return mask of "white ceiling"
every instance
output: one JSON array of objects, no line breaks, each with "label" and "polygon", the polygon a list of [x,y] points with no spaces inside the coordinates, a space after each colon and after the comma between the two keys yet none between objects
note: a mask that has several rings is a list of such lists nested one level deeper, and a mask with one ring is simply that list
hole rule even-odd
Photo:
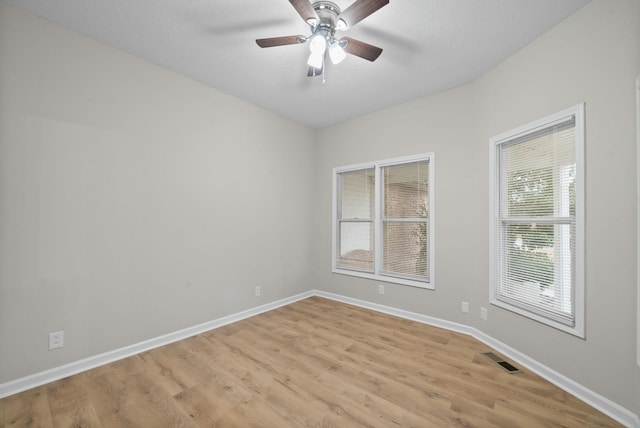
[{"label": "white ceiling", "polygon": [[[309,28],[287,0],[3,0],[6,2],[147,60],[229,93],[308,126],[318,128],[473,81],[505,58],[517,51],[586,4],[590,0],[394,0],[343,34],[385,49],[374,63],[350,55],[339,65],[327,67],[324,85],[321,78],[306,78],[308,45],[293,45],[262,49],[256,45],[255,39],[287,35],[309,35]],[[354,0],[332,0],[344,10]]]}]

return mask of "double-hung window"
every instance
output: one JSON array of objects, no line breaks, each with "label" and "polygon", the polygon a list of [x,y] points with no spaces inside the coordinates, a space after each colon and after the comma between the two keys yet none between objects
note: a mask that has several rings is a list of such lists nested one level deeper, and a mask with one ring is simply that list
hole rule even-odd
[{"label": "double-hung window", "polygon": [[584,105],[579,105],[491,139],[491,262],[490,303],[510,310],[580,337],[584,336]]},{"label": "double-hung window", "polygon": [[433,154],[419,155],[334,168],[333,251],[333,272],[426,288],[434,288],[433,259]]}]

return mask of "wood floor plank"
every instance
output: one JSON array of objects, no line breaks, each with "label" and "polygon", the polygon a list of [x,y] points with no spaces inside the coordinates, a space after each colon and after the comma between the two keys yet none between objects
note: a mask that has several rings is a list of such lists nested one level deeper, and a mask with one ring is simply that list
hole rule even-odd
[{"label": "wood floor plank", "polygon": [[468,336],[318,297],[313,297],[155,349],[28,391],[0,400],[0,428],[18,426],[64,427],[71,426],[96,427],[388,427],[462,426],[477,427],[617,427],[621,424],[525,369],[512,375],[481,354],[492,349]]},{"label": "wood floor plank", "polygon": [[128,404],[127,403],[128,393],[122,376],[115,372],[113,373],[104,373],[100,375],[85,377],[85,387],[88,397],[94,404],[94,408],[98,417],[103,420],[111,416],[116,417],[121,414]]},{"label": "wood floor plank", "polygon": [[5,402],[5,418],[4,422],[6,427],[23,427],[27,426],[50,427],[54,427],[47,394],[47,388],[43,386],[3,399]]},{"label": "wood floor plank", "polygon": [[192,421],[190,417],[180,406],[176,406],[173,397],[164,389],[156,383],[154,377],[150,376],[148,372],[143,372],[129,377],[123,382],[126,390],[127,399],[126,403],[122,410],[121,415],[129,424],[134,423],[137,425],[159,427],[188,427],[197,426]]},{"label": "wood floor plank", "polygon": [[[197,366],[193,356],[179,342],[174,346],[157,348],[140,354],[140,358],[146,363],[150,372],[154,373],[156,377],[162,379],[163,387],[172,395],[178,394],[186,389],[208,380],[208,372]],[[175,364],[178,360],[181,364]]]}]

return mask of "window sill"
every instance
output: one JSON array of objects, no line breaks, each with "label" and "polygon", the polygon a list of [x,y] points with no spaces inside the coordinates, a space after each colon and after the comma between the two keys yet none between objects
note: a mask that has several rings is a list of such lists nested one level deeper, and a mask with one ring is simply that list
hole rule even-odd
[{"label": "window sill", "polygon": [[333,268],[332,273],[358,277],[378,281],[408,286],[430,290],[434,290],[435,286],[432,279],[430,282],[426,282],[394,277],[383,275],[378,275],[371,273],[342,269]]},{"label": "window sill", "polygon": [[578,337],[584,339],[586,338],[583,326],[570,326],[550,319],[515,305],[510,304],[494,297],[492,297],[489,302],[495,306],[505,309],[541,323]]}]

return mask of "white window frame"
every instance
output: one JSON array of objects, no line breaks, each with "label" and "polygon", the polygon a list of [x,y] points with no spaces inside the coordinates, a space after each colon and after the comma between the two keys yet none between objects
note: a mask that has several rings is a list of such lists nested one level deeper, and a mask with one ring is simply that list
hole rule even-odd
[{"label": "white window frame", "polygon": [[[585,324],[584,320],[585,304],[584,244],[585,240],[585,202],[584,111],[584,103],[575,106],[504,133],[490,139],[490,270],[490,303],[495,305],[579,337],[585,339]],[[575,251],[574,314],[573,325],[567,325],[532,311],[522,306],[500,300],[498,294],[499,260],[498,253],[501,249],[500,236],[500,229],[498,225],[498,209],[500,198],[497,188],[501,180],[497,159],[498,150],[499,146],[542,130],[571,117],[575,117],[575,150],[576,170],[575,189],[576,193],[575,212]]]},{"label": "white window frame", "polygon": [[636,270],[637,276],[636,280],[637,292],[637,305],[636,309],[637,313],[637,350],[636,361],[638,366],[640,367],[640,73],[636,79],[635,92],[636,90],[636,124],[637,138],[636,147],[637,153],[636,157],[637,191],[637,235],[636,239],[637,253]]},{"label": "white window frame", "polygon": [[[332,197],[333,203],[332,220],[332,273],[349,275],[373,280],[410,286],[427,289],[435,289],[435,280],[434,249],[435,245],[434,184],[435,157],[434,153],[425,153],[416,155],[401,157],[337,167],[333,168],[333,193]],[[429,278],[426,282],[398,276],[388,273],[383,274],[382,253],[382,206],[383,202],[382,171],[383,167],[412,163],[426,160],[429,164],[428,193],[429,214],[426,222],[429,233],[428,248]],[[374,272],[372,273],[340,268],[337,264],[337,258],[339,241],[338,234],[338,209],[339,185],[338,176],[342,173],[371,169],[375,169],[374,210],[374,216],[372,220],[374,227]]]}]

